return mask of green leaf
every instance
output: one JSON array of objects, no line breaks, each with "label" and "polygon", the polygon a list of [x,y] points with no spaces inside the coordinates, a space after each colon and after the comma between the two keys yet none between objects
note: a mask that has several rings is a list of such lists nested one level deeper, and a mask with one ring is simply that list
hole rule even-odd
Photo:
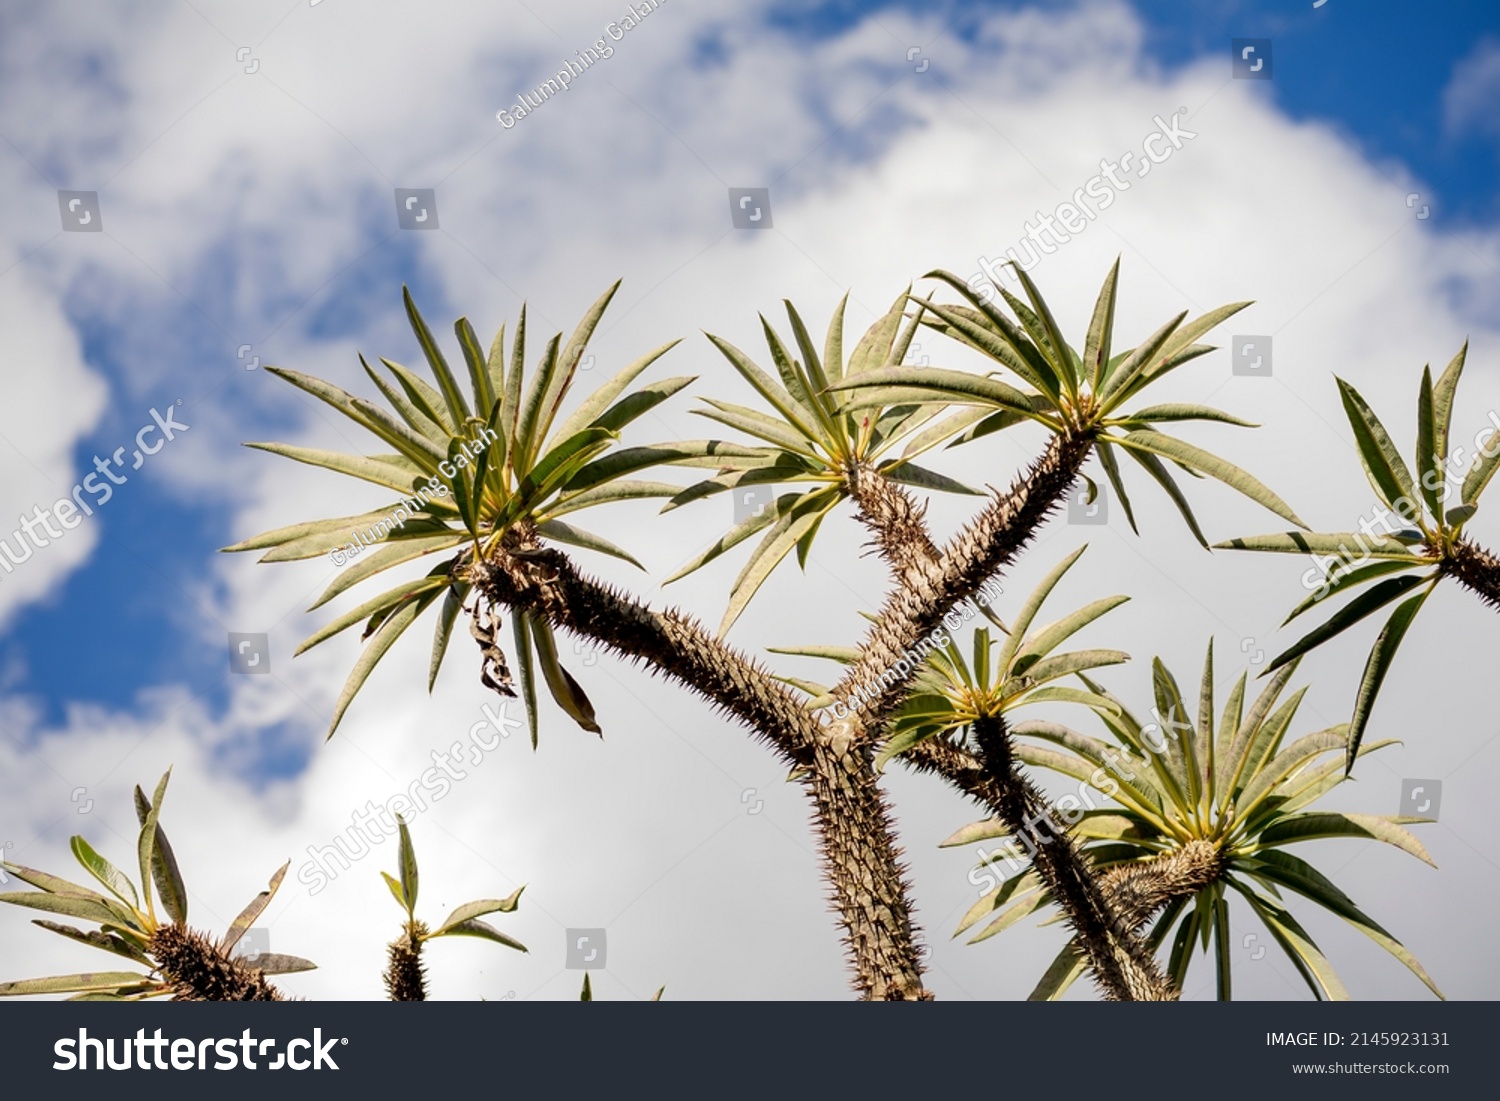
[{"label": "green leaf", "polygon": [[[279,443],[250,442],[242,446],[289,458],[298,462],[330,470],[409,495],[420,485],[425,485],[427,479],[417,469],[392,460],[346,454]],[[257,549],[246,542],[225,550]]]},{"label": "green leaf", "polygon": [[102,904],[105,900],[103,896],[89,888],[81,886],[43,872],[23,866],[0,861],[0,868],[22,880],[49,893],[79,897],[93,900]]},{"label": "green leaf", "polygon": [[1207,550],[1208,545],[1189,503],[1163,462],[1154,454],[1134,450],[1126,452],[1160,484],[1179,511],[1197,542]]},{"label": "green leaf", "polygon": [[377,406],[363,399],[355,398],[352,405],[369,422],[368,426],[378,436],[429,475],[436,474],[447,453],[425,437],[415,432]]},{"label": "green leaf", "polygon": [[881,469],[881,473],[891,481],[897,483],[931,491],[980,496],[981,492],[954,479],[912,463],[903,460]]},{"label": "green leaf", "polygon": [[1417,470],[1422,498],[1433,516],[1437,517],[1442,515],[1437,489],[1441,486],[1446,473],[1442,459],[1436,452],[1439,429],[1436,420],[1432,379],[1429,367],[1425,367],[1419,393],[1417,424]]},{"label": "green leaf", "polygon": [[782,516],[771,527],[753,552],[733,584],[728,605],[718,629],[718,637],[723,637],[773,570],[797,544],[804,534],[816,524],[821,516],[838,504],[841,492],[837,486],[806,493]]},{"label": "green leaf", "polygon": [[1346,772],[1352,769],[1378,693],[1403,638],[1433,588],[1430,584],[1426,589],[1399,605],[1382,630],[1370,652],[1361,680],[1349,726]]},{"label": "green leaf", "polygon": [[1456,507],[1447,511],[1444,521],[1446,526],[1451,530],[1459,527],[1470,519],[1477,512],[1477,505],[1469,504]]},{"label": "green leaf", "polygon": [[[183,879],[171,846],[162,827],[158,824],[155,834],[151,873],[158,895],[172,920],[180,926],[187,923],[188,897]],[[134,799],[138,821],[143,827],[151,809],[151,805],[138,785],[134,788]]]},{"label": "green leaf", "polygon": [[496,912],[507,913],[514,912],[517,908],[520,896],[525,888],[518,889],[505,899],[485,899],[473,901],[462,905],[455,909],[440,927],[439,931],[473,918]]},{"label": "green leaf", "polygon": [[621,285],[621,280],[616,280],[588,309],[563,348],[560,360],[562,371],[551,378],[544,400],[542,418],[536,430],[536,443],[540,443],[550,429],[576,373],[584,352],[603,314]]},{"label": "green leaf", "polygon": [[382,622],[355,663],[335,703],[333,715],[326,738],[332,738],[350,704],[375,667],[401,635],[436,598],[441,589],[432,589],[403,604]]},{"label": "green leaf", "polygon": [[[1010,667],[1013,675],[1021,675],[1047,655],[1065,640],[1095,620],[1129,600],[1129,596],[1118,595],[1094,601],[1048,626],[1026,641],[1017,653]],[[1025,629],[1017,624],[1014,631],[1019,632]],[[1002,648],[1002,661],[1007,653]]]},{"label": "green leaf", "polygon": [[693,440],[617,449],[585,465],[569,478],[564,488],[565,493],[573,494],[599,486],[618,478],[652,466],[677,464],[721,467],[733,459],[759,459],[764,457],[764,450],[713,440]]},{"label": "green leaf", "polygon": [[399,881],[382,870],[381,875],[392,895],[400,906],[410,912],[403,890]]},{"label": "green leaf", "polygon": [[1302,639],[1274,658],[1268,667],[1267,672],[1273,671],[1336,636],[1388,604],[1400,598],[1413,588],[1429,581],[1426,577],[1406,575],[1384,580],[1361,593],[1331,616],[1323,624],[1304,635]]},{"label": "green leaf", "polygon": [[9,903],[43,911],[62,914],[101,924],[117,922],[118,918],[114,911],[108,908],[102,898],[96,899],[74,894],[55,894],[39,892],[0,893],[0,903]]},{"label": "green leaf", "polygon": [[1347,589],[1356,587],[1368,581],[1413,568],[1424,563],[1420,561],[1386,561],[1377,561],[1339,573],[1330,581],[1326,581],[1296,606],[1283,622],[1282,627],[1322,601]]},{"label": "green leaf", "polygon": [[794,506],[803,500],[806,494],[788,493],[778,497],[771,508],[764,508],[740,521],[712,545],[678,569],[662,582],[664,586],[692,573],[759,531],[789,516]]},{"label": "green leaf", "polygon": [[740,374],[795,430],[811,442],[819,441],[821,435],[806,419],[795,398],[773,380],[740,350],[728,342],[711,334],[705,334],[714,345]]},{"label": "green leaf", "polygon": [[866,372],[833,385],[830,389],[845,390],[878,387],[887,388],[900,387],[928,394],[924,400],[987,404],[1028,415],[1035,413],[1036,407],[1029,396],[998,380],[965,372],[932,367],[911,367],[895,366]]},{"label": "green leaf", "polygon": [[1464,505],[1476,504],[1500,465],[1500,433],[1491,435],[1476,455],[1461,488],[1461,498]]},{"label": "green leaf", "polygon": [[1002,646],[998,658],[998,666],[1004,676],[1012,673],[1012,664],[1026,634],[1044,602],[1061,579],[1088,548],[1085,543],[1057,564],[1028,596],[1012,622],[1011,632]]},{"label": "green leaf", "polygon": [[[369,577],[399,565],[436,553],[449,550],[468,541],[470,537],[465,532],[450,530],[441,534],[405,539],[364,551],[356,561],[344,567],[307,611],[315,610]],[[411,587],[416,588],[418,583],[413,582]],[[435,598],[436,592],[428,594]]]},{"label": "green leaf", "polygon": [[512,617],[512,631],[517,663],[517,673],[528,721],[530,735],[533,751],[537,748],[539,737],[539,725],[533,652],[527,613],[517,611]]},{"label": "green leaf", "polygon": [[1435,867],[1435,863],[1426,849],[1412,833],[1402,827],[1401,822],[1429,820],[1339,812],[1309,812],[1278,818],[1258,835],[1256,842],[1258,846],[1277,847],[1298,842],[1324,838],[1368,838],[1388,843]]},{"label": "green leaf", "polygon": [[558,375],[559,367],[558,357],[561,335],[556,333],[545,347],[537,372],[527,387],[525,397],[517,413],[517,422],[512,438],[513,469],[519,477],[529,470],[532,457],[545,434],[545,428],[540,425],[545,395]]},{"label": "green leaf", "polygon": [[151,967],[152,961],[145,952],[120,936],[100,931],[84,931],[75,927],[41,919],[33,919],[32,923],[50,931],[79,942],[120,956]]},{"label": "green leaf", "polygon": [[580,997],[580,1001],[587,1002],[591,1002],[593,998],[589,973],[586,972],[584,978]]},{"label": "green leaf", "polygon": [[1060,998],[1073,983],[1084,974],[1087,968],[1085,959],[1070,942],[1061,951],[1028,996],[1027,1001],[1051,1001]]},{"label": "green leaf", "polygon": [[694,415],[701,416],[748,434],[782,449],[804,456],[815,461],[820,461],[815,448],[806,438],[786,427],[783,422],[760,412],[745,407],[708,398],[702,398],[712,409],[691,411]]},{"label": "green leaf", "polygon": [[1307,527],[1282,499],[1256,479],[1232,464],[1186,442],[1149,430],[1136,430],[1115,441],[1128,448],[1158,454],[1182,464],[1192,470],[1216,478],[1303,529]]},{"label": "green leaf", "polygon": [[490,374],[486,357],[476,333],[466,317],[455,322],[454,329],[464,357],[469,376],[476,412],[492,410],[500,398],[500,391]]},{"label": "green leaf", "polygon": [[1083,359],[1084,369],[1092,389],[1097,393],[1102,383],[1104,370],[1110,358],[1115,312],[1116,292],[1120,261],[1117,257],[1098,295],[1086,337]]},{"label": "green leaf", "polygon": [[309,960],[292,955],[276,953],[263,953],[255,958],[251,968],[263,975],[276,975],[306,972],[317,969],[317,965]]},{"label": "green leaf", "polygon": [[402,365],[384,357],[379,360],[397,380],[400,390],[392,387],[360,358],[366,373],[376,384],[382,394],[416,433],[428,439],[441,448],[449,437],[457,433],[462,422],[455,422],[441,394],[417,375]]},{"label": "green leaf", "polygon": [[1409,546],[1389,536],[1366,536],[1356,533],[1319,533],[1303,531],[1241,537],[1215,544],[1213,549],[1229,549],[1309,555],[1338,555],[1345,563],[1370,558],[1404,560],[1416,566],[1431,561],[1414,553]]},{"label": "green leaf", "polygon": [[80,834],[70,838],[70,846],[75,857],[84,868],[122,902],[133,910],[139,909],[139,900],[134,886],[125,875],[106,859],[97,853]]},{"label": "green leaf", "polygon": [[1445,997],[1414,956],[1377,923],[1367,916],[1335,885],[1313,867],[1295,856],[1277,851],[1258,853],[1255,874],[1280,884],[1308,898],[1339,916],[1369,937],[1404,964],[1430,989],[1440,998]]},{"label": "green leaf", "polygon": [[[147,911],[154,916],[154,907],[150,887],[156,847],[160,812],[171,771],[169,767],[159,781],[148,809],[145,821],[141,823],[137,843],[141,889],[145,897]],[[130,892],[134,899],[134,888]]]},{"label": "green leaf", "polygon": [[[511,470],[525,469],[517,455],[521,400],[524,371],[526,320],[526,306],[523,301],[513,339],[510,363],[505,375],[501,417],[502,431],[510,443],[507,465]],[[495,352],[492,348],[491,359],[493,364]]]},{"label": "green leaf", "polygon": [[1260,425],[1236,417],[1212,407],[1188,403],[1168,403],[1145,407],[1119,419],[1130,424],[1157,422],[1177,422],[1201,420],[1254,429]]},{"label": "green leaf", "polygon": [[264,911],[274,897],[290,865],[289,860],[275,872],[269,881],[267,889],[261,892],[247,905],[230,925],[220,943],[220,950],[227,955]]},{"label": "green leaf", "polygon": [[438,936],[472,936],[492,941],[522,952],[528,951],[524,944],[476,918],[474,918],[452,925],[445,926],[441,931],[429,935],[434,938]]},{"label": "green leaf", "polygon": [[900,328],[900,324],[910,290],[909,285],[892,303],[888,310],[860,338],[850,356],[844,378],[889,365]]},{"label": "green leaf", "polygon": [[369,600],[341,615],[307,638],[297,647],[294,656],[299,655],[331,637],[368,618],[393,609],[423,593],[450,587],[449,565],[440,566],[423,578],[403,583]]},{"label": "green leaf", "polygon": [[1130,394],[1132,385],[1152,365],[1158,366],[1168,358],[1163,352],[1169,340],[1187,316],[1187,311],[1183,311],[1160,327],[1130,353],[1117,367],[1112,370],[1099,395],[1099,401],[1105,411],[1112,409]]},{"label": "green leaf", "polygon": [[1063,384],[1054,367],[1020,330],[996,307],[984,302],[956,277],[944,272],[928,273],[955,286],[979,307],[977,312],[943,305],[924,299],[913,299],[920,308],[939,317],[944,324],[934,327],[956,338],[1004,366],[1055,404],[1061,401]]},{"label": "green leaf", "polygon": [[409,321],[424,354],[438,382],[448,411],[455,425],[462,425],[471,414],[462,393],[441,351],[416,306],[408,289],[403,285],[403,300]]},{"label": "green leaf", "polygon": [[471,588],[468,583],[460,582],[449,585],[435,628],[433,646],[429,661],[428,680],[429,693],[431,693],[449,645],[454,624],[463,607]]},{"label": "green leaf", "polygon": [[626,500],[654,498],[670,498],[680,491],[681,487],[671,483],[622,479],[579,492],[562,495],[544,509],[546,517],[555,517],[602,504]]},{"label": "green leaf", "polygon": [[[1404,516],[1418,508],[1421,499],[1413,483],[1410,472],[1380,421],[1357,391],[1343,379],[1336,379],[1344,407],[1352,428],[1361,460],[1372,486],[1385,504]],[[1397,502],[1403,499],[1410,503],[1410,508],[1404,512],[1397,508]]]},{"label": "green leaf", "polygon": [[1457,386],[1463,370],[1468,344],[1467,339],[1439,378],[1434,391],[1433,418],[1435,426],[1434,449],[1444,466],[1449,456],[1449,441],[1453,404]]},{"label": "green leaf", "polygon": [[403,817],[397,815],[399,837],[400,883],[409,914],[414,911],[418,899],[419,879],[418,867],[408,826]]},{"label": "green leaf", "polygon": [[537,659],[550,692],[554,699],[577,724],[584,729],[602,736],[602,731],[595,719],[595,712],[589,699],[575,679],[560,665],[551,626],[541,619],[529,618],[532,637],[535,643]]},{"label": "green leaf", "polygon": [[644,571],[645,567],[636,559],[622,548],[601,536],[596,535],[557,520],[546,520],[536,524],[536,529],[539,534],[554,541],[595,551],[620,559]]},{"label": "green leaf", "polygon": [[148,976],[133,972],[86,972],[69,975],[0,983],[0,997],[63,993],[86,991],[108,991],[149,982]]}]

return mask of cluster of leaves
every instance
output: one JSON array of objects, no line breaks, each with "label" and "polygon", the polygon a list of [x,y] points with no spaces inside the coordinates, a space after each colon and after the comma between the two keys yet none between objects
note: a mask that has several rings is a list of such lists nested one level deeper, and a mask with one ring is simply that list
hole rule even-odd
[{"label": "cluster of leaves", "polygon": [[1419,611],[1444,574],[1443,565],[1462,539],[1465,525],[1477,512],[1480,496],[1500,467],[1500,446],[1491,454],[1477,454],[1462,484],[1459,505],[1447,508],[1450,434],[1454,400],[1468,350],[1465,343],[1434,384],[1430,366],[1424,367],[1417,407],[1415,472],[1402,458],[1385,427],[1356,388],[1341,378],[1337,382],[1362,465],[1379,502],[1407,526],[1391,534],[1291,532],[1232,539],[1220,548],[1331,556],[1337,562],[1323,584],[1293,609],[1283,626],[1332,597],[1353,596],[1344,606],[1274,659],[1267,671],[1278,669],[1398,600],[1368,655],[1349,724],[1347,767],[1352,768],[1378,694],[1401,643]]},{"label": "cluster of leaves", "polygon": [[[466,318],[454,324],[471,388],[467,397],[408,292],[405,311],[438,387],[396,362],[380,359],[389,377],[360,362],[392,411],[316,378],[274,366],[270,372],[320,399],[394,449],[394,453],[352,455],[277,443],[255,443],[254,447],[400,492],[408,499],[422,490],[418,514],[379,536],[375,545],[342,571],[312,605],[316,609],[374,575],[435,554],[452,554],[424,577],[397,585],[337,617],[301,643],[298,654],[363,621],[365,646],[333,708],[330,737],[368,676],[400,636],[441,597],[428,671],[429,692],[443,661],[455,621],[473,590],[465,568],[484,559],[508,536],[539,536],[639,564],[625,549],[562,518],[620,500],[674,496],[680,486],[630,477],[659,464],[716,465],[726,457],[748,457],[750,450],[703,440],[617,448],[624,428],[694,381],[685,375],[630,389],[638,377],[678,342],[664,344],[625,367],[565,417],[560,416],[592,336],[619,283],[615,283],[592,305],[565,344],[560,333],[548,340],[532,377],[526,379],[526,315],[523,307],[507,355],[504,325],[485,354]],[[551,625],[539,616],[517,615],[512,623],[521,687],[536,744],[535,672],[538,667],[555,701],[582,727],[598,733],[593,708],[582,688],[559,662]],[[369,512],[290,525],[235,544],[228,551],[266,550],[261,562],[317,558],[356,533],[390,519],[394,505]],[[493,687],[512,695],[504,669]]]},{"label": "cluster of leaves", "polygon": [[406,930],[422,943],[443,937],[468,936],[489,940],[522,952],[529,951],[523,944],[480,919],[489,914],[515,912],[525,885],[503,899],[481,899],[459,905],[439,927],[430,930],[416,918],[415,911],[418,896],[419,878],[417,862],[407,823],[398,816],[399,840],[399,878],[382,871],[382,877],[394,898],[407,914]]},{"label": "cluster of leaves", "polygon": [[[0,901],[81,920],[98,928],[83,929],[49,920],[35,919],[33,924],[152,969],[146,973],[127,971],[95,972],[0,983],[0,996],[71,993],[69,1000],[142,1000],[180,993],[174,980],[159,971],[152,955],[153,939],[166,922],[158,914],[155,898],[159,897],[164,917],[177,926],[186,928],[189,899],[175,857],[159,821],[162,805],[171,770],[160,780],[150,801],[139,786],[133,792],[140,829],[138,837],[139,887],[80,836],[71,837],[71,848],[78,862],[108,893],[103,893],[33,869],[4,862],[5,871],[40,890],[0,895]],[[263,891],[241,912],[218,943],[218,951],[227,957],[273,898],[289,866],[283,864]],[[316,965],[294,956],[263,954],[255,958],[254,969],[268,975],[312,970]]]},{"label": "cluster of leaves", "polygon": [[[1027,298],[1026,302],[998,287],[1014,319],[950,271],[928,273],[958,291],[971,305],[944,305],[928,299],[913,298],[922,322],[977,351],[1001,369],[986,376],[942,368],[890,366],[830,385],[833,390],[886,389],[905,401],[969,407],[963,415],[967,425],[955,444],[1025,421],[1040,423],[1053,432],[1092,439],[1103,469],[1133,529],[1137,531],[1132,505],[1120,474],[1117,451],[1137,462],[1169,495],[1200,544],[1208,546],[1192,510],[1168,468],[1168,462],[1191,475],[1215,477],[1299,527],[1306,526],[1280,497],[1239,467],[1154,427],[1162,423],[1208,421],[1253,428],[1249,423],[1209,406],[1179,403],[1145,406],[1126,413],[1123,407],[1176,368],[1216,349],[1196,340],[1251,303],[1232,303],[1187,322],[1186,311],[1165,323],[1134,349],[1114,350],[1114,324],[1119,263],[1115,262],[1098,295],[1081,355],[1065,341],[1052,312],[1026,272],[1013,264]],[[1003,372],[1022,384],[1023,389],[993,376]]]},{"label": "cluster of leaves", "polygon": [[[718,633],[725,634],[778,564],[795,548],[799,565],[803,565],[824,519],[849,495],[848,475],[856,467],[871,467],[890,481],[927,490],[974,494],[974,489],[911,461],[973,422],[961,416],[933,423],[942,407],[903,400],[901,394],[885,391],[853,397],[839,387],[903,361],[918,324],[901,324],[908,297],[904,291],[858,342],[845,363],[842,339],[847,295],[832,314],[821,356],[797,310],[789,300],[785,305],[799,359],[764,316],[759,318],[779,381],[725,339],[709,334],[709,339],[769,407],[769,413],[709,398],[697,413],[758,440],[747,456],[728,458],[717,473],[675,494],[663,512],[706,497],[759,485],[811,486],[781,494],[772,505],[741,521],[667,579],[667,584],[690,574],[757,533],[765,532],[734,582]],[[898,456],[893,450],[903,441],[907,445]]]},{"label": "cluster of leaves", "polygon": [[[1342,724],[1285,742],[1306,689],[1281,699],[1297,663],[1284,665],[1246,710],[1247,674],[1240,675],[1215,723],[1213,651],[1209,643],[1194,724],[1176,679],[1158,658],[1153,663],[1154,723],[1142,724],[1120,701],[1080,673],[1088,688],[1116,706],[1092,708],[1108,730],[1108,739],[1091,737],[1052,722],[1021,723],[1011,732],[1044,744],[1018,744],[1016,759],[1096,787],[1102,770],[1116,806],[1083,810],[1075,798],[1070,830],[1100,872],[1151,862],[1198,841],[1210,844],[1222,855],[1222,873],[1194,896],[1170,901],[1146,937],[1153,949],[1170,941],[1169,973],[1181,988],[1198,945],[1206,952],[1213,941],[1218,997],[1229,998],[1231,990],[1230,890],[1245,900],[1318,998],[1345,999],[1348,994],[1324,954],[1282,901],[1283,889],[1300,895],[1364,933],[1414,972],[1435,993],[1442,994],[1411,953],[1308,862],[1283,850],[1289,845],[1321,838],[1363,838],[1388,843],[1431,864],[1427,851],[1405,826],[1431,819],[1307,810],[1347,778],[1342,757],[1347,731]],[[1050,892],[1033,869],[1009,874],[966,913],[957,930],[958,935],[985,921],[974,942],[994,936],[1050,903]],[[1059,998],[1084,971],[1081,956],[1066,947],[1031,994],[1034,999]],[[991,818],[960,829],[944,845],[962,845],[1006,836],[1006,827]],[[1395,743],[1382,740],[1361,748],[1361,756]]]}]

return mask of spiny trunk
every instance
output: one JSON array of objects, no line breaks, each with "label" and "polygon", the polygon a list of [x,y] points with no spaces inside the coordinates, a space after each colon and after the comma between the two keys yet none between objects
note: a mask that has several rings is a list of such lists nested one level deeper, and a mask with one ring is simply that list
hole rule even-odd
[{"label": "spiny trunk", "polygon": [[844,485],[858,508],[860,521],[871,531],[875,543],[895,573],[897,582],[935,583],[940,552],[931,539],[924,521],[925,508],[900,486],[892,482],[869,463],[850,463],[844,473]]},{"label": "spiny trunk", "polygon": [[981,716],[972,728],[985,770],[998,789],[1000,818],[1025,845],[1033,865],[1064,912],[1103,992],[1111,1000],[1173,1001],[1179,994],[1156,967],[1155,961],[1116,914],[1112,913],[1086,855],[1077,847],[1068,831],[1051,816],[1045,797],[1016,771],[1009,733],[1000,717]]},{"label": "spiny trunk", "polygon": [[388,967],[382,976],[388,995],[388,1001],[427,1001],[425,966],[422,961],[423,935],[427,932],[425,925],[417,921],[388,947]]},{"label": "spiny trunk", "polygon": [[1131,932],[1139,931],[1165,906],[1176,899],[1193,896],[1219,879],[1226,868],[1226,858],[1218,846],[1206,840],[1191,840],[1175,851],[1164,853],[1144,862],[1118,866],[1107,871],[1100,879],[1100,887],[1114,912]]},{"label": "spiny trunk", "polygon": [[673,609],[657,613],[610,587],[580,575],[566,556],[552,549],[538,549],[534,543],[500,549],[495,560],[470,566],[470,578],[490,602],[539,614],[554,624],[601,643],[619,654],[643,663],[651,672],[668,674],[738,719],[777,749],[788,764],[810,764],[809,748],[821,728],[817,720],[787,688],[758,663],[708,634],[697,621]]},{"label": "spiny trunk", "polygon": [[240,959],[223,952],[215,941],[202,933],[174,924],[159,927],[150,940],[147,950],[164,980],[173,985],[175,1001],[284,1001],[284,995],[266,980],[262,973]]},{"label": "spiny trunk", "polygon": [[870,999],[925,998],[906,882],[885,805],[867,748],[850,748],[848,733],[824,728],[813,713],[759,665],[706,633],[694,620],[675,611],[655,612],[611,589],[579,574],[565,555],[518,540],[500,550],[494,560],[473,565],[469,575],[489,601],[546,617],[551,623],[598,642],[688,686],[741,721],[777,749],[786,764],[807,768],[822,855],[859,992]]},{"label": "spiny trunk", "polygon": [[852,744],[846,724],[834,723],[814,751],[814,763],[808,784],[814,805],[824,865],[832,888],[832,899],[841,919],[857,991],[867,1000],[932,1000],[932,995],[923,988],[918,944],[908,902],[909,890],[891,826],[886,802],[873,769],[873,756],[868,747]]},{"label": "spiny trunk", "polygon": [[[894,587],[862,647],[860,659],[851,666],[831,694],[844,701],[859,697],[850,709],[863,737],[873,736],[906,694],[912,673],[897,674],[896,667],[919,641],[943,627],[943,617],[962,601],[972,597],[993,574],[1006,565],[1029,543],[1050,513],[1061,503],[1093,445],[1090,434],[1054,434],[1042,456],[1004,494],[997,493],[983,512],[958,534],[939,558],[902,573],[903,584]],[[868,522],[879,522],[881,515],[878,511],[865,514]]]},{"label": "spiny trunk", "polygon": [[1460,539],[1454,545],[1451,553],[1443,562],[1443,572],[1455,578],[1480,597],[1493,608],[1500,610],[1500,560],[1487,550],[1477,545]]}]

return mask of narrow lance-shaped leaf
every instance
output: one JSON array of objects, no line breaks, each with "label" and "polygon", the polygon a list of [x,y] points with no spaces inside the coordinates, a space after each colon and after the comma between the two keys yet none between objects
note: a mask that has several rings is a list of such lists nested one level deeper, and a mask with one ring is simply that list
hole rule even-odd
[{"label": "narrow lance-shaped leaf", "polygon": [[1352,769],[1377,696],[1405,634],[1433,588],[1429,586],[1397,607],[1378,637],[1370,653],[1360,684],[1349,728],[1346,762],[1346,773]]},{"label": "narrow lance-shaped leaf", "polygon": [[265,891],[260,892],[244,909],[231,924],[220,943],[221,952],[230,953],[245,933],[263,912],[275,895],[290,865],[289,860],[279,868],[272,876]]}]

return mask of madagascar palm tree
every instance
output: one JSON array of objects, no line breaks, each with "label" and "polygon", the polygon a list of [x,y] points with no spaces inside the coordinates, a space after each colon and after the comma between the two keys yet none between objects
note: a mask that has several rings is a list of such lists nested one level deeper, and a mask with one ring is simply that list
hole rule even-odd
[{"label": "madagascar palm tree", "polygon": [[[1347,778],[1342,758],[1347,732],[1342,724],[1286,741],[1306,688],[1280,699],[1296,665],[1287,663],[1245,711],[1247,677],[1242,673],[1215,724],[1213,654],[1209,644],[1194,723],[1175,679],[1158,658],[1153,663],[1154,722],[1144,725],[1118,700],[1080,673],[1089,690],[1117,706],[1092,708],[1109,732],[1104,740],[1050,722],[1027,722],[1012,729],[1020,741],[1016,758],[1077,781],[1117,804],[1100,808],[1073,798],[1068,821],[1088,860],[1103,873],[1107,891],[1134,927],[1150,927],[1147,942],[1154,949],[1170,942],[1168,972],[1180,988],[1198,949],[1213,946],[1218,998],[1231,995],[1230,891],[1242,896],[1318,999],[1349,997],[1331,964],[1281,899],[1284,890],[1301,896],[1358,929],[1406,965],[1435,993],[1442,994],[1412,954],[1309,862],[1284,850],[1294,844],[1321,838],[1374,838],[1432,863],[1427,851],[1405,826],[1430,819],[1307,809]],[[956,933],[984,924],[971,943],[994,936],[1057,900],[1056,890],[1037,870],[1022,868],[1005,877],[966,913]],[[1064,948],[1033,991],[1032,999],[1059,998],[1084,970],[1084,958],[1076,939]],[[963,845],[1013,834],[1008,823],[991,819],[966,826],[943,844]],[[1383,740],[1360,748],[1363,755],[1395,743]],[[997,868],[1001,860],[991,854],[985,864]]]},{"label": "madagascar palm tree", "polygon": [[[428,670],[430,692],[445,655],[455,621],[473,590],[473,567],[488,560],[502,543],[515,553],[535,553],[542,538],[638,563],[626,550],[561,518],[610,502],[676,494],[677,485],[632,479],[628,475],[665,463],[718,462],[747,450],[701,440],[628,448],[616,447],[622,429],[694,381],[684,375],[627,391],[642,373],[678,342],[669,342],[628,365],[564,418],[560,414],[589,341],[618,286],[616,282],[594,303],[564,346],[559,333],[548,340],[533,376],[526,380],[526,311],[523,305],[507,360],[503,324],[486,356],[466,318],[454,324],[470,382],[471,405],[409,293],[404,294],[408,318],[438,385],[437,389],[400,364],[381,358],[390,379],[360,361],[392,412],[316,378],[273,366],[269,371],[325,402],[396,451],[364,457],[267,442],[248,445],[403,493],[401,501],[363,514],[322,519],[276,529],[225,549],[232,551],[266,550],[261,562],[317,558],[364,530],[373,530],[372,548],[340,573],[308,610],[316,609],[374,575],[435,554],[447,556],[424,577],[397,585],[335,618],[303,642],[298,654],[363,621],[366,645],[335,705],[329,737],[379,660],[422,613],[442,598]],[[553,699],[583,728],[599,732],[592,705],[576,680],[560,664],[550,622],[524,610],[512,619],[515,651],[534,744],[537,737],[534,670],[538,664]],[[509,670],[494,633],[499,623],[476,600],[470,614],[485,657],[482,678],[487,687],[514,696]]]},{"label": "madagascar palm tree", "polygon": [[0,894],[0,901],[78,920],[98,927],[88,930],[50,920],[33,919],[38,926],[145,967],[147,971],[92,972],[0,983],[0,996],[70,993],[70,1001],[139,1001],[166,996],[179,1001],[281,1001],[284,997],[264,976],[312,970],[316,965],[295,956],[263,953],[252,962],[233,956],[235,946],[272,900],[290,864],[281,866],[261,893],[235,918],[222,938],[211,938],[187,926],[188,895],[171,847],[159,822],[171,770],[160,780],[150,801],[137,786],[134,795],[140,830],[136,848],[140,872],[138,884],[99,853],[81,836],[71,838],[71,848],[80,865],[105,888],[106,894],[27,867],[0,862],[4,870],[39,890]]},{"label": "madagascar palm tree", "polygon": [[401,934],[388,946],[388,965],[382,977],[390,1001],[425,1001],[427,997],[426,973],[422,955],[427,942],[443,937],[466,936],[489,940],[522,952],[529,950],[521,943],[480,918],[493,913],[510,913],[516,910],[524,886],[503,899],[482,899],[462,904],[435,930],[415,917],[419,886],[418,866],[407,823],[397,815],[399,835],[399,876],[381,873],[389,891],[407,915]]},{"label": "madagascar palm tree", "polygon": [[1454,474],[1464,466],[1466,449],[1461,446],[1450,452],[1453,403],[1468,351],[1465,343],[1434,385],[1429,366],[1424,367],[1417,408],[1415,471],[1405,463],[1383,424],[1357,390],[1343,379],[1336,379],[1362,465],[1380,504],[1360,532],[1331,533],[1291,532],[1234,539],[1218,545],[1222,548],[1328,556],[1312,593],[1292,610],[1283,625],[1334,596],[1353,596],[1344,606],[1273,659],[1268,671],[1284,666],[1392,603],[1400,601],[1382,628],[1368,656],[1350,719],[1346,764],[1351,770],[1378,695],[1401,643],[1422,606],[1440,581],[1451,576],[1491,605],[1500,609],[1500,559],[1468,538],[1465,528],[1478,509],[1481,495],[1500,467],[1500,444],[1491,428],[1480,433],[1459,492],[1459,503],[1451,506]]}]

